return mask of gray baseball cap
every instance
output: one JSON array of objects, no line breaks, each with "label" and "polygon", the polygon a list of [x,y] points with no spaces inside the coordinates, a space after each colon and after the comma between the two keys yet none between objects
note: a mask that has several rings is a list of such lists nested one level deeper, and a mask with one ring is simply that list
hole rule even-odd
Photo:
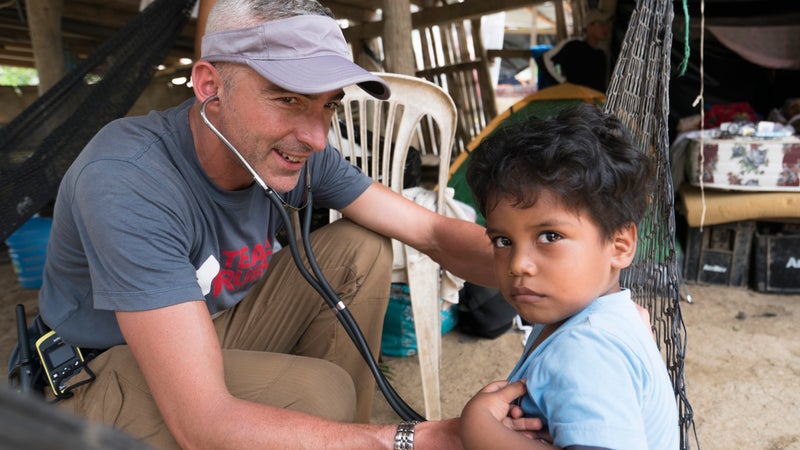
[{"label": "gray baseball cap", "polygon": [[270,81],[287,90],[302,94],[317,94],[342,88],[355,83],[366,92],[379,99],[387,99],[390,95],[390,88],[384,80],[352,62],[346,41],[337,22],[330,17],[315,15],[299,15],[288,18],[265,22],[259,25],[243,28],[224,30],[207,34],[202,39],[202,59],[212,62],[231,62],[245,64]]}]

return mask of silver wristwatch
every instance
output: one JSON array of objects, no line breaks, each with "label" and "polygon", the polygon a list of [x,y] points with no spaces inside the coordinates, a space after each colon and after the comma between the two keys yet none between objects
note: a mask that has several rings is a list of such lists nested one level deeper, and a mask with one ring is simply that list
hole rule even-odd
[{"label": "silver wristwatch", "polygon": [[404,421],[399,424],[395,435],[394,450],[414,450],[414,426],[420,422],[415,420],[413,421]]}]

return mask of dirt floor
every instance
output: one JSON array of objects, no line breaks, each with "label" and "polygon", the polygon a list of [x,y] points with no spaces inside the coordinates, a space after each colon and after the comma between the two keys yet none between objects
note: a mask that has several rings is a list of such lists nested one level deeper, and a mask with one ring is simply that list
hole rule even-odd
[{"label": "dirt floor", "polygon": [[[695,415],[697,441],[691,440],[691,449],[800,450],[800,295],[761,294],[747,289],[689,285],[692,303],[681,302],[687,333],[686,381],[688,398]],[[494,340],[481,339],[450,332],[443,337],[442,378],[441,394],[443,415],[447,417],[457,416],[467,399],[485,383],[505,377],[522,350],[521,332],[512,330]],[[36,291],[22,288],[18,283],[10,263],[0,255],[0,309],[0,356],[5,363],[16,338],[14,304],[23,303],[30,318],[37,313]],[[423,412],[418,362],[415,357],[402,358],[384,358],[394,387],[410,406],[419,412]],[[398,418],[378,392],[374,404],[373,421],[377,423],[397,423]]]}]

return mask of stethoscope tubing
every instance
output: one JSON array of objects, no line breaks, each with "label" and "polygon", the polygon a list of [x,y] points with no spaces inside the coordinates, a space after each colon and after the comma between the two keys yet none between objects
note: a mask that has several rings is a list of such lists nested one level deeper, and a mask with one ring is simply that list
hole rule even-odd
[{"label": "stethoscope tubing", "polygon": [[[310,242],[310,228],[313,202],[309,168],[307,162],[305,167],[306,175],[306,204],[300,208],[291,207],[270,187],[260,177],[237,149],[210,121],[205,113],[206,105],[211,101],[216,100],[217,96],[210,96],[201,103],[200,114],[203,121],[228,149],[234,153],[243,165],[248,170],[280,215],[287,233],[290,251],[296,266],[303,277],[331,308],[371,371],[380,390],[393,410],[404,420],[424,421],[426,419],[410,407],[393,388],[380,369],[354,317],[324,276],[314,255]],[[305,265],[302,259],[291,219],[287,211],[288,208],[302,210],[301,239],[304,251],[311,271]]]}]

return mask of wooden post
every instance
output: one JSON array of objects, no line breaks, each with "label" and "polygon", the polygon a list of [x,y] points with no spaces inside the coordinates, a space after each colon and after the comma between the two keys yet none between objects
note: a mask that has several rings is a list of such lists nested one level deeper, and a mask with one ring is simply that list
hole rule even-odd
[{"label": "wooden post", "polygon": [[[615,62],[612,56],[612,43],[614,40],[614,22],[616,21],[616,17],[612,17],[611,30],[608,39],[600,43],[600,48],[602,48],[606,56],[607,64],[607,71],[606,78],[610,83],[610,77],[613,72],[614,67],[611,65]],[[617,4],[618,4],[617,0],[600,0],[599,3],[598,8],[603,10],[612,12],[616,15]],[[623,39],[620,36],[620,41]]]},{"label": "wooden post", "polygon": [[383,20],[384,28],[383,37],[386,71],[408,75],[415,75],[416,70],[411,36],[412,28],[410,4],[410,0],[382,0],[381,4],[384,16]]},{"label": "wooden post", "polygon": [[[539,32],[537,24],[538,20],[538,11],[537,6],[531,6],[531,28],[529,46],[532,48],[538,45],[538,36]],[[529,62],[529,72],[531,76],[531,83],[536,85],[536,90],[539,90],[538,81],[538,72],[540,69],[532,55]]]},{"label": "wooden post", "polygon": [[66,73],[62,36],[62,28],[61,23],[63,8],[63,0],[27,0],[27,15],[34,58],[35,67],[38,73],[39,81],[38,92],[40,96],[61,79]]},{"label": "wooden post", "polygon": [[209,12],[212,7],[215,3],[215,0],[199,0],[197,17],[196,21],[194,53],[195,59],[200,59],[201,55],[201,47],[202,37],[205,33],[205,29]]},{"label": "wooden post", "polygon": [[[483,45],[483,41],[481,35],[481,18],[476,18],[471,20],[473,36],[473,44],[475,48],[477,59],[482,62],[478,67],[479,74],[478,80],[481,96],[483,100],[484,117],[487,121],[496,116],[497,114],[496,95],[494,86],[492,85],[487,53]],[[487,125],[487,123],[482,123],[481,128]]]},{"label": "wooden post", "polygon": [[564,7],[562,0],[554,1],[555,10],[556,14],[556,30],[557,42],[560,42],[568,37]]}]

